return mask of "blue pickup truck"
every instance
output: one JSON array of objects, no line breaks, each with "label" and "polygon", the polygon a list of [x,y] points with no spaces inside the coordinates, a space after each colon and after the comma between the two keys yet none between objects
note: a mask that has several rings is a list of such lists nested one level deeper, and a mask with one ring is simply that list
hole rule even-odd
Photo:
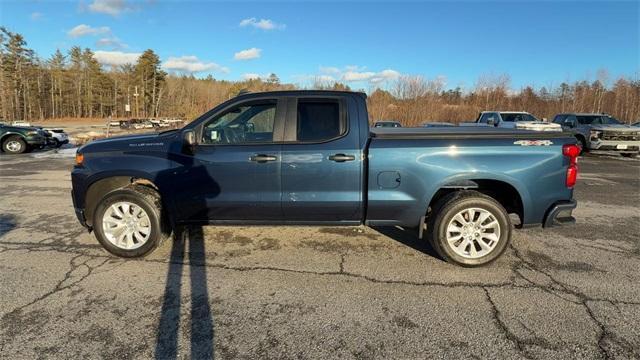
[{"label": "blue pickup truck", "polygon": [[574,223],[572,211],[577,205],[572,195],[577,173],[576,159],[580,150],[573,135],[502,129],[466,128],[419,128],[369,129],[365,94],[339,91],[279,91],[243,94],[219,105],[180,129],[151,134],[109,138],[89,143],[78,149],[72,176],[72,197],[77,217],[109,252],[122,257],[142,256],[150,252],[177,227],[185,224],[397,226],[415,230],[418,237],[428,239],[443,260],[464,266],[479,266],[495,260],[508,247],[513,227],[550,226]]}]

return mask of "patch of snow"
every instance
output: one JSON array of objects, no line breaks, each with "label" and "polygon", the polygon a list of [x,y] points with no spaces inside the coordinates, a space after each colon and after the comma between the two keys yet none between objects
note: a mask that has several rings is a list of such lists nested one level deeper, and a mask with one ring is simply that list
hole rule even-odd
[{"label": "patch of snow", "polygon": [[36,158],[74,158],[78,148],[74,147],[72,148],[66,148],[54,149],[47,151],[43,152],[33,153],[32,156]]}]

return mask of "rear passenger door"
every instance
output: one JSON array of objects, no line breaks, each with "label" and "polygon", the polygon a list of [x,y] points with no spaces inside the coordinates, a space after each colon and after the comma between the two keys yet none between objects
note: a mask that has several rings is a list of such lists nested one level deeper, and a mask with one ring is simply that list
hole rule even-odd
[{"label": "rear passenger door", "polygon": [[282,190],[282,209],[285,220],[304,223],[326,222],[335,223],[358,223],[363,216],[362,175],[363,154],[360,147],[358,114],[354,102],[352,106],[348,106],[352,100],[347,98],[326,96],[292,97],[288,99],[285,132],[285,141],[282,146],[281,178]]}]

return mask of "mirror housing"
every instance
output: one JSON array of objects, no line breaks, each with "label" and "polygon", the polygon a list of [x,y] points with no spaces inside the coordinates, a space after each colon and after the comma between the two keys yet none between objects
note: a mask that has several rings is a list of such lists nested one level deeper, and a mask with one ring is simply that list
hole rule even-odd
[{"label": "mirror housing", "polygon": [[183,141],[182,148],[183,152],[190,154],[193,154],[196,143],[196,139],[195,132],[194,130],[185,130],[182,135]]}]

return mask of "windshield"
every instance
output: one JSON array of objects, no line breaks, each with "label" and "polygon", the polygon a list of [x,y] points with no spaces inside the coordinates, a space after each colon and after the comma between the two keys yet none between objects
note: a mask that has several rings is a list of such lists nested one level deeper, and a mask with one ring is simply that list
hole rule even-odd
[{"label": "windshield", "polygon": [[608,116],[606,117],[607,121],[606,124],[618,125],[623,124],[620,121],[610,116]]}]

